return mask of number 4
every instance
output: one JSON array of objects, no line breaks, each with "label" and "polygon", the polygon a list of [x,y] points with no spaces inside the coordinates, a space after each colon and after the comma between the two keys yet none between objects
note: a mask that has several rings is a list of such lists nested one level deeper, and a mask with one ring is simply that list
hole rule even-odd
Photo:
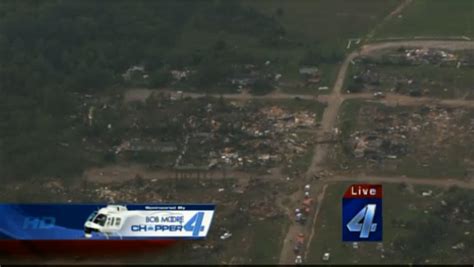
[{"label": "number 4", "polygon": [[373,222],[375,212],[376,208],[376,204],[368,204],[357,213],[351,220],[347,225],[347,228],[352,232],[360,232],[360,238],[368,238],[370,232],[376,232],[377,224]]},{"label": "number 4", "polygon": [[204,218],[204,212],[197,212],[184,226],[185,231],[190,231],[194,232],[192,234],[193,237],[198,236],[199,236],[199,232],[203,231],[204,230],[204,226],[202,226],[203,216]]}]

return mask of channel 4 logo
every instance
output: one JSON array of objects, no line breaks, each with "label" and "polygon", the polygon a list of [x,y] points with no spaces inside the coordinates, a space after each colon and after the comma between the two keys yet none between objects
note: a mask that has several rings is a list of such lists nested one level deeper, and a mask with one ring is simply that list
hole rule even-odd
[{"label": "channel 4 logo", "polygon": [[382,241],[383,233],[382,200],[382,185],[366,184],[352,184],[346,191],[343,197],[342,208],[342,235],[343,241],[355,242],[374,241]]}]

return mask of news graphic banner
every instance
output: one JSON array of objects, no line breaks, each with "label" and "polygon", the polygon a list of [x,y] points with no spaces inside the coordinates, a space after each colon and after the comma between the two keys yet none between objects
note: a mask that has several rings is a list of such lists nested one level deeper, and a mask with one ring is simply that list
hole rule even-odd
[{"label": "news graphic banner", "polygon": [[342,235],[343,241],[359,242],[368,241],[382,241],[383,233],[382,199],[383,196],[382,185],[366,184],[352,184],[346,191],[343,197],[342,206]]},{"label": "news graphic banner", "polygon": [[206,237],[211,225],[216,205],[210,204],[180,204],[120,205],[73,204],[0,204],[0,239],[7,240],[61,240],[114,239],[165,239],[169,240],[180,239],[201,239]]}]

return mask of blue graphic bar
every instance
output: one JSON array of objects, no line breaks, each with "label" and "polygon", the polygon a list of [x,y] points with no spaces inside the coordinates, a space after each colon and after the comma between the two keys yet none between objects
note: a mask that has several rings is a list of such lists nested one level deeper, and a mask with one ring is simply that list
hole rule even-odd
[{"label": "blue graphic bar", "polygon": [[112,239],[157,239],[161,240],[188,239],[201,239],[207,236],[212,220],[215,208],[214,204],[115,204],[111,205],[103,204],[0,204],[0,239],[7,240],[78,240],[99,239],[103,240]]}]

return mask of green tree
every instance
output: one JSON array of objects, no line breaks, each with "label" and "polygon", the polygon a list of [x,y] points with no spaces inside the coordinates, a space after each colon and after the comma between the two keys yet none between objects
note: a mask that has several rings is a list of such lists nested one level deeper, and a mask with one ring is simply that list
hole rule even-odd
[{"label": "green tree", "polygon": [[201,63],[198,67],[197,72],[194,78],[194,85],[199,88],[208,89],[208,88],[216,85],[227,77],[229,73],[228,67],[218,60],[213,59],[209,59]]},{"label": "green tree", "polygon": [[150,86],[154,88],[157,88],[165,86],[171,81],[171,75],[169,69],[166,68],[162,68],[151,73],[150,78]]},{"label": "green tree", "polygon": [[257,95],[264,95],[269,93],[274,90],[273,89],[271,82],[265,79],[260,78],[255,81],[255,82],[251,87],[251,93]]}]

